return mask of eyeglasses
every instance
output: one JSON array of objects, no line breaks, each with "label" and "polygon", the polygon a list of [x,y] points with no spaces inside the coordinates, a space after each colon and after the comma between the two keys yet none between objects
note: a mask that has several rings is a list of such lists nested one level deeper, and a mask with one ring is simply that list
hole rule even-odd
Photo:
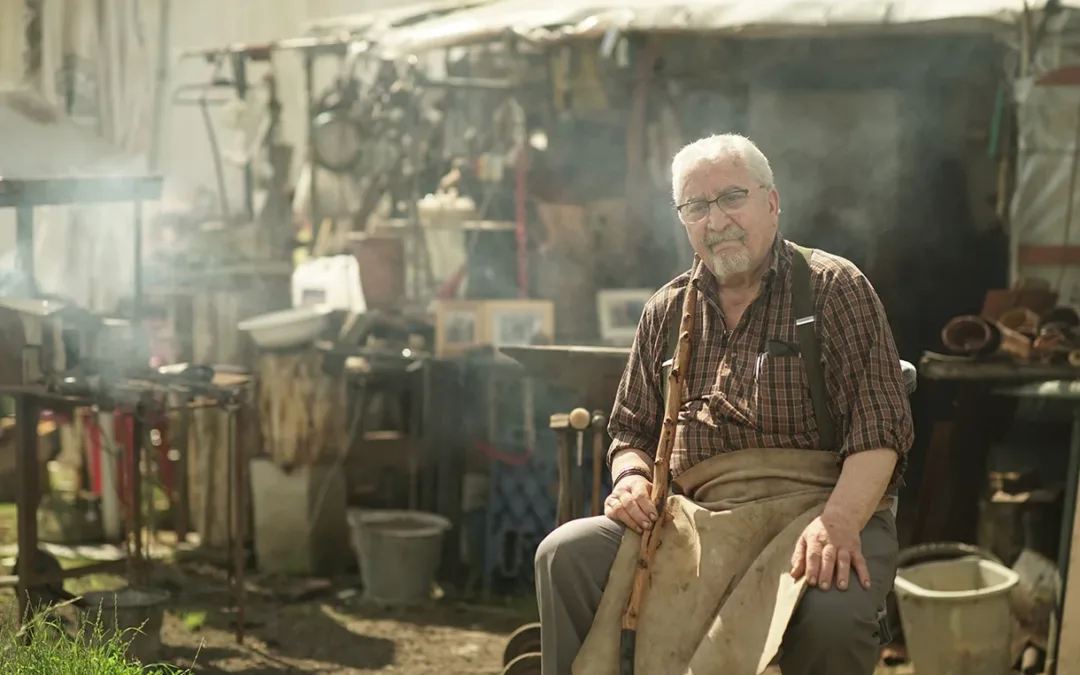
[{"label": "eyeglasses", "polygon": [[748,203],[750,188],[736,188],[727,191],[710,200],[698,199],[692,199],[676,207],[680,219],[687,224],[695,224],[707,218],[714,203],[720,210],[726,213],[739,210]]}]

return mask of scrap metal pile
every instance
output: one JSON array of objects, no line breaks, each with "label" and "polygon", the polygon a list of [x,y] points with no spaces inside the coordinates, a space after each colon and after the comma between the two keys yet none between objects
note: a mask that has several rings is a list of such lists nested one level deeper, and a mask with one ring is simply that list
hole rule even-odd
[{"label": "scrap metal pile", "polygon": [[1033,286],[1028,282],[1011,290],[994,290],[987,293],[982,312],[978,315],[966,315],[955,317],[944,326],[941,335],[944,346],[953,353],[974,357],[998,357],[1043,364],[1067,364],[1080,367],[1080,307],[1069,304],[1058,304],[1058,294],[1042,286]]}]

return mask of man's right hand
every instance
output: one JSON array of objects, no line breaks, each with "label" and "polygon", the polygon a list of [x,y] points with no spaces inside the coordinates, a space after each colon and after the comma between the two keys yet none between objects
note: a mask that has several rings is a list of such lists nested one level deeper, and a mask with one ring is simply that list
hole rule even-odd
[{"label": "man's right hand", "polygon": [[646,529],[651,528],[657,519],[657,512],[650,498],[652,484],[642,476],[630,475],[623,478],[615,485],[612,493],[605,502],[604,512],[607,517],[615,521],[620,522],[640,534]]}]

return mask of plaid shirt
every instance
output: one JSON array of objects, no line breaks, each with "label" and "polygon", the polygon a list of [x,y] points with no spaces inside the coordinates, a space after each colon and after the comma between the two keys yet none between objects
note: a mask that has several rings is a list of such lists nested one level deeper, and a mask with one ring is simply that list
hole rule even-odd
[{"label": "plaid shirt", "polygon": [[[714,454],[752,448],[815,448],[819,439],[806,374],[800,356],[769,356],[757,363],[769,340],[797,343],[790,291],[791,257],[800,254],[778,234],[761,291],[734,328],[725,324],[715,278],[705,269],[700,278],[691,356],[678,421],[671,467],[674,476]],[[912,418],[895,343],[882,305],[868,279],[851,262],[816,249],[809,260],[831,413],[836,422],[839,462],[852,453],[879,448],[895,449],[899,457],[892,487],[900,485],[913,435]],[[662,363],[671,357],[675,345],[669,345],[670,322],[680,320],[683,291],[690,281],[692,269],[665,285],[647,302],[617,394],[608,428],[613,441],[608,452],[608,463],[619,450],[633,448],[655,455],[664,412]]]}]

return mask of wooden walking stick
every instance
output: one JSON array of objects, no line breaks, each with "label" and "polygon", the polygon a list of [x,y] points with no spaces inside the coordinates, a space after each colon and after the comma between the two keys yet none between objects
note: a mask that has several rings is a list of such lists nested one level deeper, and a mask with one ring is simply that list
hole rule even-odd
[{"label": "wooden walking stick", "polygon": [[651,567],[660,539],[660,531],[665,521],[665,507],[669,489],[669,467],[675,439],[677,418],[683,395],[683,378],[690,360],[691,344],[698,294],[692,278],[686,289],[680,320],[677,345],[674,352],[672,366],[668,375],[663,423],[655,456],[651,498],[659,517],[654,526],[646,530],[642,536],[630,593],[623,615],[619,655],[619,675],[633,675],[635,666],[636,642],[636,630],[644,597],[650,583]]}]

